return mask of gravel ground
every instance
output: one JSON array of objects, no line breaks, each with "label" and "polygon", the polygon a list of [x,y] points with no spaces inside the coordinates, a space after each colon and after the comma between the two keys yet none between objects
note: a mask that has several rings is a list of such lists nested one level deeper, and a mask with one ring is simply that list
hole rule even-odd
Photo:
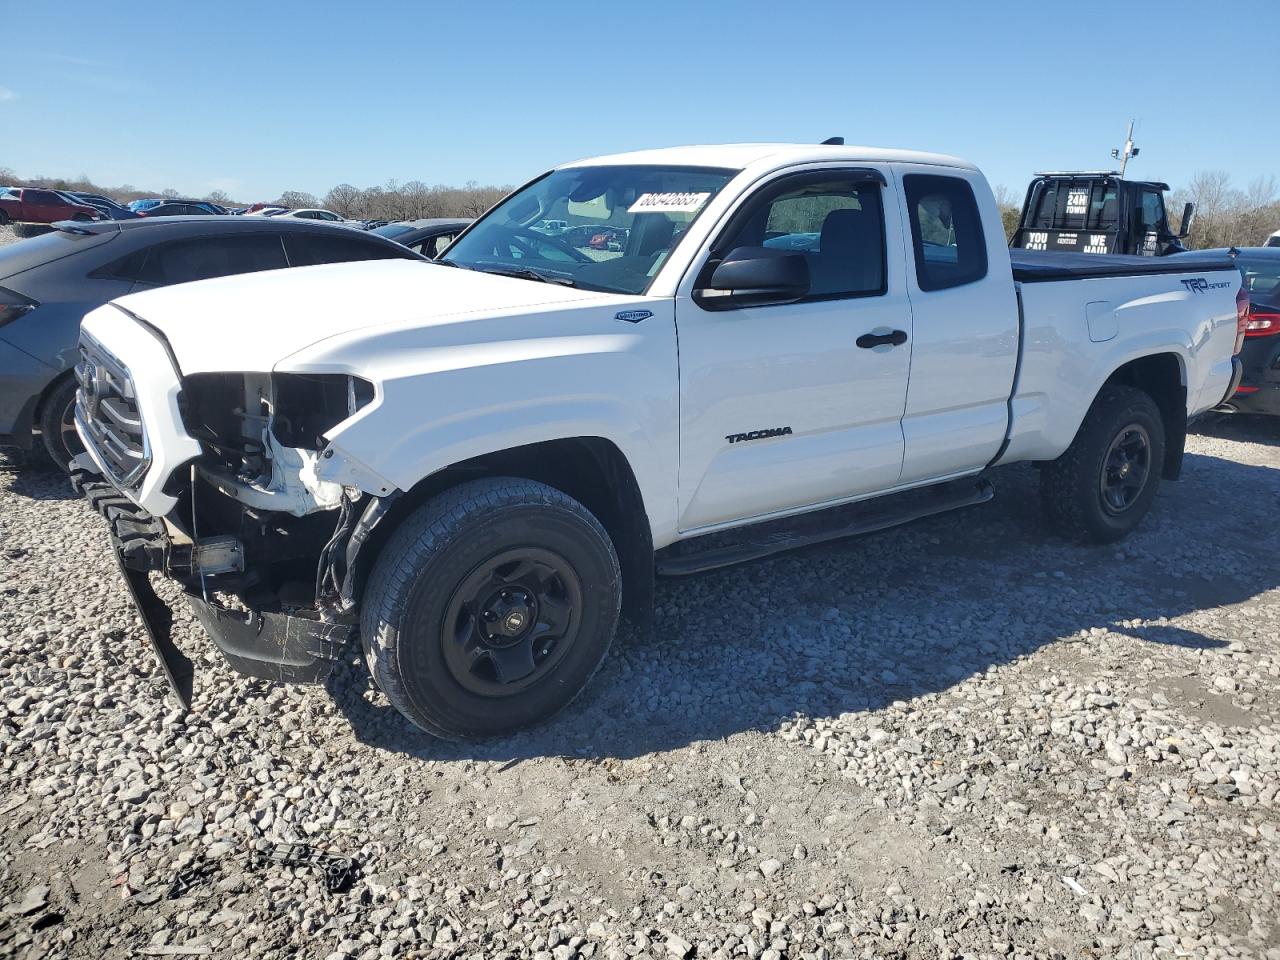
[{"label": "gravel ground", "polygon": [[[535,958],[1154,957],[1280,957],[1280,532],[1280,424],[1243,418],[1214,424],[1190,440],[1184,481],[1166,485],[1141,532],[1117,548],[1078,548],[1046,536],[1039,521],[1032,468],[1002,468],[992,504],[886,533],[689,580],[660,582],[653,636],[624,633],[588,693],[546,727],[483,746],[441,744],[402,722],[352,662],[324,687],[283,687],[239,677],[223,665],[185,614],[176,636],[198,659],[196,710],[186,715],[173,708],[107,551],[105,527],[34,454],[0,461],[0,954],[49,958],[126,956]],[[285,840],[357,859],[360,873],[346,892],[328,892],[315,868],[265,861],[260,854]]]}]

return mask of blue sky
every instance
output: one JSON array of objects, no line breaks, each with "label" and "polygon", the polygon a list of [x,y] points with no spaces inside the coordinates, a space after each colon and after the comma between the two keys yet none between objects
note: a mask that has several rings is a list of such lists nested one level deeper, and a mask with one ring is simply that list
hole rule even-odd
[{"label": "blue sky", "polygon": [[[565,159],[649,146],[746,140],[819,140],[838,133],[852,142],[961,154],[1019,195],[1035,169],[1106,167],[1132,115],[1141,152],[1129,175],[1185,183],[1198,169],[1227,169],[1238,186],[1277,169],[1280,144],[1274,101],[1280,1],[1242,0],[1213,5],[1172,0],[1145,3],[881,2],[539,2],[243,2],[193,3],[60,0],[33,18],[44,25],[0,59],[0,165],[24,175],[76,176],[202,195],[217,187],[244,201],[273,198],[288,188],[322,194],[340,181],[366,187],[392,178],[439,183],[518,183]],[[9,26],[29,20],[17,0],[0,0]]]}]

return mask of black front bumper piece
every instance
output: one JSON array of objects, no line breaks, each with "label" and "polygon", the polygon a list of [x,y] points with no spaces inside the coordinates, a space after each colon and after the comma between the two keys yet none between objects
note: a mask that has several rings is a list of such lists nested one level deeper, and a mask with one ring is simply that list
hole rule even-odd
[{"label": "black front bumper piece", "polygon": [[[228,608],[184,584],[184,595],[193,612],[229,664],[239,672],[254,677],[285,682],[320,682],[330,673],[356,629],[352,622],[324,622],[314,610],[275,608],[271,606]],[[148,576],[153,570],[172,577],[172,560],[183,553],[175,550],[164,523],[132,502],[106,481],[86,454],[73,460],[71,484],[110,525],[113,554],[151,644],[174,693],[185,710],[191,707],[194,683],[194,663],[173,641],[173,610],[157,593]]]}]

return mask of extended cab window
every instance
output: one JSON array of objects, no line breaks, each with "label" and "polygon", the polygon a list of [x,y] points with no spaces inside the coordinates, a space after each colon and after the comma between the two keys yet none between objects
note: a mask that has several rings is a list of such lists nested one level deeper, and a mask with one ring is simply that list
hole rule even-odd
[{"label": "extended cab window", "polygon": [[917,284],[922,291],[940,290],[977,281],[987,274],[985,240],[975,197],[967,181],[954,177],[909,174],[903,177],[915,257]]},{"label": "extended cab window", "polygon": [[341,262],[395,258],[402,255],[396,250],[385,247],[381,244],[365,241],[357,237],[331,236],[312,234],[290,234],[285,235],[284,239],[291,266],[303,266]]},{"label": "extended cab window", "polygon": [[723,240],[716,242],[716,251],[722,255],[739,246],[761,246],[800,253],[808,260],[810,279],[809,300],[884,294],[886,287],[886,257],[880,183],[861,175],[848,177],[826,173],[788,178],[770,188],[743,213]]},{"label": "extended cab window", "polygon": [[287,267],[287,263],[279,238],[272,235],[205,238],[161,244],[150,249],[146,262],[138,278],[139,282],[156,285],[165,285]]}]

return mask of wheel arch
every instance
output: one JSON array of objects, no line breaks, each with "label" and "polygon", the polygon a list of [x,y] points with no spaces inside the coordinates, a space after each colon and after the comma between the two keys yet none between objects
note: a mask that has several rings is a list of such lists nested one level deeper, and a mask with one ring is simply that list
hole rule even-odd
[{"label": "wheel arch", "polygon": [[1187,429],[1187,375],[1185,359],[1177,352],[1162,352],[1135,358],[1125,363],[1112,372],[1094,398],[1110,385],[1125,385],[1141,390],[1152,398],[1160,411],[1165,433],[1165,453],[1161,474],[1164,479],[1177,480],[1181,474]]},{"label": "wheel arch", "polygon": [[32,409],[32,427],[39,423],[46,404],[52,395],[74,377],[74,368],[58,372],[41,390]]},{"label": "wheel arch", "polygon": [[422,503],[459,483],[486,477],[516,477],[545,483],[578,500],[599,520],[615,546],[623,579],[623,614],[634,623],[647,627],[652,615],[654,585],[653,538],[639,483],[624,453],[611,441],[603,437],[587,436],[543,441],[476,456],[431,473],[392,501],[354,558],[354,595],[361,594],[371,568],[394,530]]}]

